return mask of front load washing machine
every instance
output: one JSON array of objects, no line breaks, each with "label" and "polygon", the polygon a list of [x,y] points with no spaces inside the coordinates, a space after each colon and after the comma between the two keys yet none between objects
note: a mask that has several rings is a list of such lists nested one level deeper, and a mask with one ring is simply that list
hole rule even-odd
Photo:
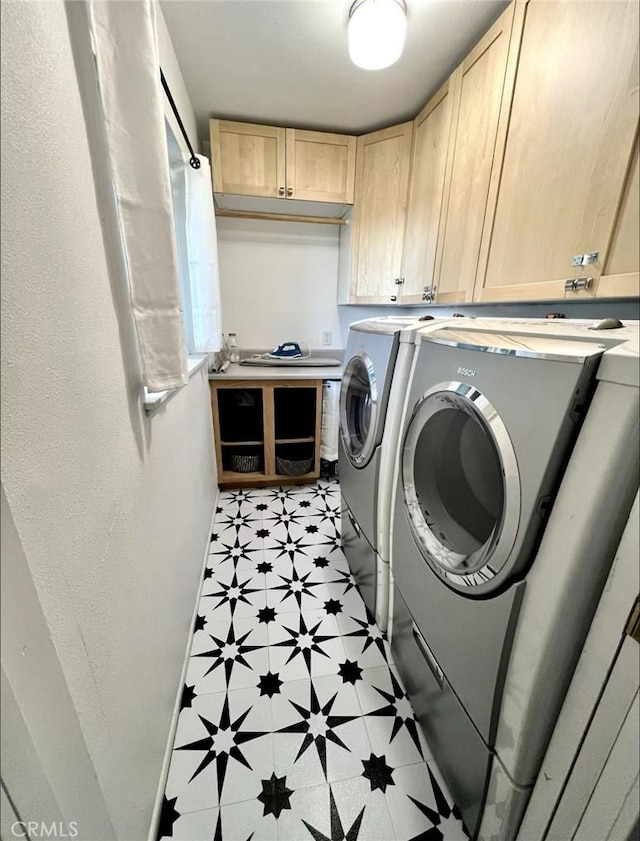
[{"label": "front load washing machine", "polygon": [[400,432],[399,406],[404,404],[408,379],[415,350],[416,329],[423,326],[425,332],[448,323],[448,319],[431,319],[427,322],[411,317],[390,316],[357,322],[350,325],[343,369],[340,401],[339,473],[342,498],[342,538],[344,552],[365,603],[380,626],[386,628],[388,613],[388,558],[391,487],[395,450]]},{"label": "front load washing machine", "polygon": [[637,325],[605,336],[582,325],[484,324],[448,325],[420,337],[404,422],[393,505],[391,566],[394,582],[392,649],[421,725],[473,838],[510,841],[515,834],[590,620],[637,489],[638,441]]}]

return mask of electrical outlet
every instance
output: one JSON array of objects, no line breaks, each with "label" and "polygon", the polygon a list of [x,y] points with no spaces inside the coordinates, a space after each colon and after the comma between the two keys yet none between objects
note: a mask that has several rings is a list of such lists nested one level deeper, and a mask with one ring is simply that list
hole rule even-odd
[{"label": "electrical outlet", "polygon": [[332,342],[332,332],[330,331],[323,331],[322,334],[322,345],[325,346],[330,346]]}]

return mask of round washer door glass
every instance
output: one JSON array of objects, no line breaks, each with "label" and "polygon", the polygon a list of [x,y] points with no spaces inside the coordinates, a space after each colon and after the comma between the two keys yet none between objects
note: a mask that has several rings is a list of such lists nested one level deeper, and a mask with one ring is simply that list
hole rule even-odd
[{"label": "round washer door glass", "polygon": [[520,489],[515,454],[504,424],[495,409],[479,391],[464,383],[442,383],[428,391],[417,405],[408,427],[403,450],[403,485],[408,517],[416,542],[429,565],[454,588],[463,589],[498,584],[496,577],[506,563],[515,541],[520,509]]},{"label": "round washer door glass", "polygon": [[365,354],[352,356],[345,368],[342,380],[340,403],[340,415],[342,439],[346,452],[354,464],[363,466],[370,456],[374,448],[377,406],[377,395],[375,373],[371,362]]}]

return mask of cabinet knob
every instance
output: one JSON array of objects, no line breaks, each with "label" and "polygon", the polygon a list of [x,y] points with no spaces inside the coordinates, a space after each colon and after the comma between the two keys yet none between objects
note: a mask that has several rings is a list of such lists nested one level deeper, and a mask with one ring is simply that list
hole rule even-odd
[{"label": "cabinet knob", "polygon": [[288,187],[287,190],[287,194],[288,196],[292,196],[293,194],[293,187]]},{"label": "cabinet knob", "polygon": [[279,195],[284,196],[285,194],[285,188],[282,186],[278,189]]}]

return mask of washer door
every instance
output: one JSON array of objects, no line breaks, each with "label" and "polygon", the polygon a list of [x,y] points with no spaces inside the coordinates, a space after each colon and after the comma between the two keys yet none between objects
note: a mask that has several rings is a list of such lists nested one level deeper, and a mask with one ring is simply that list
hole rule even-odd
[{"label": "washer door", "polygon": [[501,586],[508,571],[507,563],[514,545],[520,517],[520,484],[514,450],[503,421],[486,397],[472,386],[457,382],[439,383],[424,394],[415,408],[406,432],[402,460],[402,476],[406,509],[413,536],[423,556],[432,569],[453,588],[471,595],[473,590],[491,591]]},{"label": "washer door", "polygon": [[350,359],[344,370],[340,398],[340,427],[344,448],[351,462],[357,467],[363,467],[369,460],[375,448],[378,404],[378,398],[375,373],[372,362],[365,353],[358,353]]}]

